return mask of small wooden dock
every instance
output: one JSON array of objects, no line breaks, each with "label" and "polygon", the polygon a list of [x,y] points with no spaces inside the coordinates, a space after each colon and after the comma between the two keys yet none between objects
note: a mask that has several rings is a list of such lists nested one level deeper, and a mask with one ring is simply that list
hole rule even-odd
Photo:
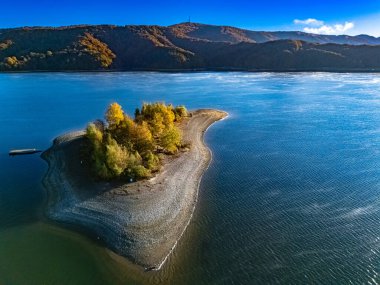
[{"label": "small wooden dock", "polygon": [[20,149],[10,150],[9,153],[10,156],[18,155],[22,155],[38,153],[42,152],[43,151],[34,148],[32,149]]}]

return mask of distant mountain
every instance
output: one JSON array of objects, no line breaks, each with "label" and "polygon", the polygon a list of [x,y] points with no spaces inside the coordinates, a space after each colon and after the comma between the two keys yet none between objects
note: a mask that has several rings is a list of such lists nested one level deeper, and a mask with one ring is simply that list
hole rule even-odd
[{"label": "distant mountain", "polygon": [[355,45],[380,45],[380,38],[378,38],[366,35],[353,36],[341,35],[338,36],[334,35],[325,35],[313,34],[296,31],[271,32],[246,30],[228,26],[218,26],[193,23],[181,23],[169,27],[175,35],[190,38],[196,40],[218,41],[234,43],[245,42],[258,43],[262,43],[270,41],[285,40],[299,40],[314,43],[329,43]]},{"label": "distant mountain", "polygon": [[340,71],[380,71],[380,39],[365,35],[353,36],[335,36],[311,34],[300,32],[262,32],[245,30],[226,26],[216,26],[191,23],[184,23],[166,27],[158,26],[120,26],[102,25],[94,26],[86,25],[54,28],[44,27],[29,27],[10,29],[0,29],[0,71],[29,71],[131,70],[236,70],[317,71],[329,70]]}]

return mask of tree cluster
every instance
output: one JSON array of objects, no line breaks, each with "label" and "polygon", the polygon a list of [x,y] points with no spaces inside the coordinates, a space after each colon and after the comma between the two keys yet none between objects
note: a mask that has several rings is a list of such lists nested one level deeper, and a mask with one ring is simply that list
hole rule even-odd
[{"label": "tree cluster", "polygon": [[187,116],[187,109],[183,106],[174,107],[163,103],[143,104],[142,108],[135,111],[135,118],[133,119],[125,113],[120,105],[116,103],[112,103],[107,110],[105,116],[106,122],[99,120],[88,125],[86,130],[91,156],[91,164],[96,175],[103,179],[124,178],[136,180],[150,177],[152,173],[158,170],[160,166],[160,157],[163,153],[170,154],[176,153],[181,145],[181,133],[177,125],[183,118]]},{"label": "tree cluster", "polygon": [[13,41],[11,40],[5,40],[4,42],[0,42],[0,51],[3,50],[4,50],[10,47],[13,43]]},{"label": "tree cluster", "polygon": [[55,29],[45,28],[31,28],[8,30],[5,32],[0,32],[0,71],[15,70],[97,70],[110,69],[112,66],[116,57],[115,53],[108,47],[108,45],[95,35],[98,29],[102,30],[102,27],[90,29],[90,31],[85,27],[79,28],[59,28]]},{"label": "tree cluster", "polygon": [[112,63],[114,58],[116,57],[114,53],[108,48],[107,44],[106,44],[102,42],[91,34],[89,33],[85,33],[85,35],[81,38],[80,43],[84,48],[84,51],[88,53],[96,58],[96,60],[100,62],[102,67],[105,68],[109,67]]}]

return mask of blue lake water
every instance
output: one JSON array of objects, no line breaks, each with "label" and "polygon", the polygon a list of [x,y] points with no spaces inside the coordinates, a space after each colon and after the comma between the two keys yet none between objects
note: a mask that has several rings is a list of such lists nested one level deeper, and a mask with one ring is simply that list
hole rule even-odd
[{"label": "blue lake water", "polygon": [[[380,74],[290,73],[147,73],[80,73],[0,74],[0,284],[273,284],[380,284]],[[206,141],[213,153],[213,160],[200,185],[200,198],[195,215],[183,238],[161,271],[147,273],[123,260],[118,259],[90,238],[45,220],[42,213],[46,197],[41,182],[48,165],[38,156],[8,157],[8,150],[12,148],[48,148],[53,138],[65,131],[84,128],[87,122],[102,117],[107,105],[115,100],[130,114],[144,102],[164,101],[169,103],[186,105],[189,109],[204,108],[217,108],[229,112],[229,118],[212,126],[206,133]]]}]

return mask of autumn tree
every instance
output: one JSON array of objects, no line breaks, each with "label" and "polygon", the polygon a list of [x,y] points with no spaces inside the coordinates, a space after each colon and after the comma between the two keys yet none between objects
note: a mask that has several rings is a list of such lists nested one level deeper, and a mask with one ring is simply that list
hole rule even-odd
[{"label": "autumn tree", "polygon": [[132,129],[130,135],[131,133],[131,142],[133,143],[133,147],[142,154],[144,154],[149,151],[153,151],[154,147],[153,137],[150,131],[146,122],[142,122],[141,124],[135,124]]},{"label": "autumn tree", "polygon": [[5,63],[10,66],[13,67],[13,66],[17,66],[19,63],[18,59],[16,58],[18,57],[12,56],[10,57],[6,57],[5,59]]},{"label": "autumn tree", "polygon": [[108,68],[112,63],[116,56],[109,48],[108,45],[102,42],[93,35],[89,33],[85,33],[85,35],[81,38],[79,42],[84,51],[89,54],[95,57],[96,60],[100,62],[102,67],[104,68]]},{"label": "autumn tree", "polygon": [[117,127],[124,118],[124,113],[121,106],[117,103],[112,103],[107,110],[106,113],[105,117],[110,129],[113,129]]},{"label": "autumn tree", "polygon": [[109,176],[109,172],[105,162],[105,157],[103,141],[103,133],[98,129],[94,123],[90,123],[87,127],[86,131],[87,139],[88,137],[90,143],[91,158],[93,162],[93,168],[96,173],[102,178],[108,178]]},{"label": "autumn tree", "polygon": [[107,138],[107,142],[105,146],[105,151],[106,149],[105,156],[106,164],[112,175],[112,177],[116,177],[121,175],[127,167],[128,166],[128,162],[129,154],[126,148],[122,146],[119,145],[114,139],[109,136]]},{"label": "autumn tree", "polygon": [[172,154],[176,152],[181,143],[181,134],[177,127],[173,126],[172,127],[165,129],[161,136],[160,137],[160,144],[167,152]]},{"label": "autumn tree", "polygon": [[123,177],[131,179],[142,179],[151,176],[152,172],[159,170],[160,166],[160,152],[171,154],[176,153],[181,144],[181,133],[175,123],[180,121],[187,115],[187,111],[183,106],[175,107],[163,103],[143,104],[142,110],[136,109],[135,114],[135,118],[133,119],[123,112],[122,107],[116,103],[112,103],[108,108],[105,114],[106,124],[99,120],[89,124],[86,131],[90,149],[94,172],[101,178],[106,179],[110,179]]},{"label": "autumn tree", "polygon": [[140,113],[136,109],[135,113],[140,115],[136,119],[137,123],[143,120],[147,122],[150,128],[153,135],[159,135],[164,129],[172,126],[174,122],[175,118],[175,114],[174,114],[172,105],[166,105],[163,103],[156,103],[150,104],[144,103]]}]

